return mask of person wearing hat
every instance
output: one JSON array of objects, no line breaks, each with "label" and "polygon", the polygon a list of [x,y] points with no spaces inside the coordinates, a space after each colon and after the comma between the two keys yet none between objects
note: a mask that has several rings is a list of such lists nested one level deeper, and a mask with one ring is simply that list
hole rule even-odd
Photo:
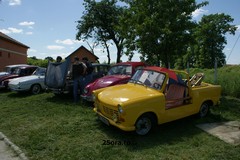
[{"label": "person wearing hat", "polygon": [[[87,67],[83,62],[80,62],[78,57],[75,57],[74,60],[72,67],[72,71],[73,87],[73,93],[74,103],[77,103],[79,101],[79,97],[78,93],[79,87],[80,87],[82,82],[83,82],[83,75],[85,74]],[[79,90],[82,92],[82,89]]]}]

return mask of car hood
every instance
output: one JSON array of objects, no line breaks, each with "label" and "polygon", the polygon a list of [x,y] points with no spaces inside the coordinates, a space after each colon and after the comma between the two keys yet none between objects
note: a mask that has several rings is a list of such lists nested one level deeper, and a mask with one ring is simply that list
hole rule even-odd
[{"label": "car hood", "polygon": [[11,80],[10,80],[9,84],[18,84],[20,82],[21,83],[31,81],[40,79],[44,80],[44,76],[32,75],[30,76],[28,76],[15,78]]},{"label": "car hood", "polygon": [[99,93],[98,98],[101,102],[108,104],[116,105],[122,103],[126,103],[136,101],[140,101],[152,98],[163,94],[159,91],[142,85],[136,84],[129,83],[122,85],[118,85],[110,87],[105,89],[101,92]]},{"label": "car hood", "polygon": [[13,74],[15,75],[11,74],[10,75],[6,75],[1,77],[0,80],[0,81],[4,81],[5,80],[15,78],[20,76],[18,75],[17,75]]},{"label": "car hood", "polygon": [[127,83],[128,81],[131,77],[127,75],[109,75],[105,76],[96,80],[94,83],[94,87],[93,88],[95,89],[107,87],[112,85],[119,84]]}]

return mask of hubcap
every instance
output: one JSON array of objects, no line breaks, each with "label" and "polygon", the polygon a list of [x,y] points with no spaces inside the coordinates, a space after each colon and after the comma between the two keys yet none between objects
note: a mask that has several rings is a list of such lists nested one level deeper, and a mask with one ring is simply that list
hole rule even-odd
[{"label": "hubcap", "polygon": [[201,108],[200,115],[202,117],[206,116],[208,112],[208,105],[207,104],[203,104]]},{"label": "hubcap", "polygon": [[140,135],[145,135],[150,131],[151,127],[152,123],[151,125],[151,120],[147,118],[143,118],[139,120],[138,121],[136,125],[136,133]]},{"label": "hubcap", "polygon": [[38,94],[40,91],[40,87],[38,85],[34,85],[36,86],[33,86],[32,92],[34,93],[32,94]]}]

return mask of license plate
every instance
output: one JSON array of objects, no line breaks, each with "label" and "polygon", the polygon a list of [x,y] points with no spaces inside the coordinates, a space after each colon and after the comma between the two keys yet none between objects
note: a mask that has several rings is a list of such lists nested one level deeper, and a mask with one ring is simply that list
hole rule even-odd
[{"label": "license plate", "polygon": [[99,115],[98,114],[98,118],[104,123],[109,126],[109,121],[105,118]]}]

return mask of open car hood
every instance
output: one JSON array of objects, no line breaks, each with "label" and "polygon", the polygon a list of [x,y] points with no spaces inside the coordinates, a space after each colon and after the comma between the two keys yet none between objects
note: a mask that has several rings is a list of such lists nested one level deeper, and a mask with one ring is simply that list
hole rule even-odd
[{"label": "open car hood", "polygon": [[49,62],[48,65],[46,72],[45,79],[45,85],[49,87],[49,88],[53,88],[58,89],[63,88],[65,84],[67,73],[69,69],[70,62],[70,58],[67,58],[64,62],[58,63]]}]

